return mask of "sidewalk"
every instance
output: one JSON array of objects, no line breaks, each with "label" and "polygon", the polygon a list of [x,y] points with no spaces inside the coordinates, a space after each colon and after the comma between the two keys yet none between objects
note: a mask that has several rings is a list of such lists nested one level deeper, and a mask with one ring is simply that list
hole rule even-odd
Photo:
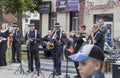
[{"label": "sidewalk", "polygon": [[[20,73],[20,71],[17,71],[14,75],[15,70],[16,71],[20,64],[14,63],[9,65],[8,65],[7,69],[0,69],[0,78],[31,78],[32,75],[33,73],[28,74],[28,75]],[[52,72],[48,71],[42,71],[44,70],[40,71],[43,73],[45,77],[43,78],[45,78],[48,78]],[[112,74],[110,73],[105,74],[106,77],[104,78],[112,78]],[[42,78],[44,77],[41,76],[41,73],[39,77],[35,77],[33,76],[32,78]],[[65,73],[61,73],[63,74],[59,77],[62,78],[65,76]],[[70,74],[71,78],[74,78],[72,77],[76,74],[70,73]],[[23,67],[23,68],[26,73],[27,68],[25,67]],[[35,75],[36,75],[36,74],[35,73]]]}]

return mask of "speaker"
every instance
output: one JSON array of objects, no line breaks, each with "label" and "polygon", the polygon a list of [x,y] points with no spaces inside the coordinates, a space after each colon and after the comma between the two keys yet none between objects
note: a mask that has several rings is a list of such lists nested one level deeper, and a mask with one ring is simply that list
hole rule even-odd
[{"label": "speaker", "polygon": [[112,72],[112,78],[120,78],[120,63],[114,63],[112,66],[113,71]]}]

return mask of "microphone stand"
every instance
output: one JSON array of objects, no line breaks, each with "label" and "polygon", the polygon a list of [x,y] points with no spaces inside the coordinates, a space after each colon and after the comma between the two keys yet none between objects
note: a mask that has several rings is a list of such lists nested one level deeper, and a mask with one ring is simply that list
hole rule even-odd
[{"label": "microphone stand", "polygon": [[65,47],[66,57],[66,75],[62,78],[68,78],[68,61],[69,49],[70,48],[68,43],[66,49]]}]

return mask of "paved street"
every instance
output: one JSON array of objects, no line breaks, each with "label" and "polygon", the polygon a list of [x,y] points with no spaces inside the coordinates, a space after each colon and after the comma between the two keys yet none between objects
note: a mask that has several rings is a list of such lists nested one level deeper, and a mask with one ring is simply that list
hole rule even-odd
[{"label": "paved street", "polygon": [[[14,63],[13,64],[10,64],[8,65],[7,69],[0,69],[0,78],[31,78],[31,77],[33,73],[30,73],[30,74],[23,74],[23,73],[20,73],[19,69],[18,71],[16,71],[17,69],[20,66],[20,64]],[[44,74],[45,77],[44,78],[48,78],[52,72],[52,71],[44,71],[43,70],[41,71]],[[104,75],[106,76],[106,78],[112,78],[112,76],[111,73],[108,73]],[[36,74],[35,75],[34,74],[32,78],[43,78],[42,75],[40,74],[40,76],[36,77]],[[62,75],[60,76],[60,78],[63,78],[65,76],[65,73],[62,73]],[[75,73],[70,73],[71,78],[73,78],[74,75],[75,75]],[[24,70],[25,72],[26,73],[27,67],[26,66],[23,67]],[[15,73],[15,71],[17,72]],[[14,73],[15,73],[15,74]]]}]

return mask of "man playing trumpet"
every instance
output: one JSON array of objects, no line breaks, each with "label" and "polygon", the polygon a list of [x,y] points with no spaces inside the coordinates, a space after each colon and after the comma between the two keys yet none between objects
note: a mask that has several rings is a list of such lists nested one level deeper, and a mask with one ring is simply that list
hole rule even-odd
[{"label": "man playing trumpet", "polygon": [[[74,53],[77,53],[79,49],[83,44],[84,42],[83,38],[87,37],[86,36],[86,31],[85,33],[86,27],[85,25],[80,25],[79,28],[79,36],[77,36],[74,34],[72,34],[75,48],[74,51]],[[79,72],[78,67],[79,63],[78,62],[74,62],[77,73],[77,75],[73,77],[76,78],[81,78]]]}]

